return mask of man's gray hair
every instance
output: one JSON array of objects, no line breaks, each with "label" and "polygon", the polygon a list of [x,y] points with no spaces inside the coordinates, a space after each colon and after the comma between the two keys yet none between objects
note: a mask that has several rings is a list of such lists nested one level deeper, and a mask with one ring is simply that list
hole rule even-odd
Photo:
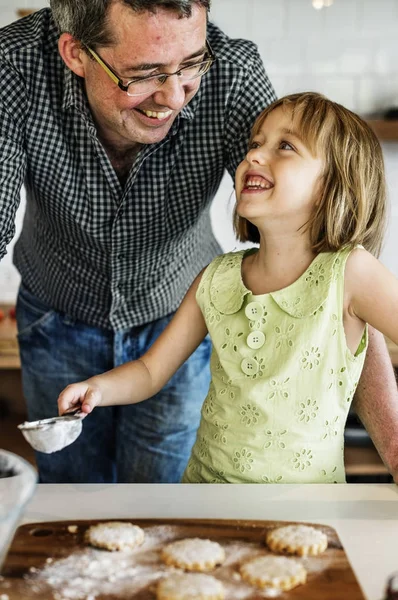
[{"label": "man's gray hair", "polygon": [[80,41],[86,46],[94,48],[98,46],[109,46],[116,42],[108,26],[108,16],[110,5],[116,1],[129,6],[134,12],[156,12],[157,9],[162,8],[174,11],[182,17],[190,17],[193,5],[199,5],[209,11],[211,0],[49,0],[54,19],[61,33],[69,33],[76,39]]}]

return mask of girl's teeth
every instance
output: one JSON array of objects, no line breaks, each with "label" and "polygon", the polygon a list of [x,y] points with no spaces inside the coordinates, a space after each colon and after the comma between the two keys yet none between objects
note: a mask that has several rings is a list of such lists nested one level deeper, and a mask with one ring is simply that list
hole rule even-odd
[{"label": "girl's teeth", "polygon": [[156,118],[160,120],[165,118],[171,115],[172,111],[158,112],[147,110],[143,110],[144,113],[149,117]]},{"label": "girl's teeth", "polygon": [[268,182],[265,182],[262,180],[249,180],[246,185],[247,188],[252,188],[269,189],[273,186]]}]

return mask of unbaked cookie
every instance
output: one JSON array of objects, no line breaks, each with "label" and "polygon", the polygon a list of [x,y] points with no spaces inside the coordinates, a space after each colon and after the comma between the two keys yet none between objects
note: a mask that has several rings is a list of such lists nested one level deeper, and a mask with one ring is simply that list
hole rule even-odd
[{"label": "unbaked cookie", "polygon": [[186,573],[182,574],[175,574],[161,580],[157,585],[156,594],[157,600],[223,600],[225,595],[223,586],[221,582],[212,576],[201,573]]},{"label": "unbaked cookie", "polygon": [[223,548],[218,543],[207,539],[192,538],[190,539],[184,539],[173,542],[164,547],[161,553],[161,558],[166,564],[181,568],[190,571],[208,571],[224,561],[225,555]]},{"label": "unbaked cookie", "polygon": [[291,558],[279,556],[266,555],[255,558],[245,563],[239,568],[243,579],[249,583],[260,588],[266,588],[268,587],[286,591],[306,582],[307,572],[300,562]]},{"label": "unbaked cookie", "polygon": [[131,549],[142,544],[144,540],[144,531],[139,527],[127,522],[123,522],[111,521],[113,522],[100,523],[89,528],[86,533],[86,541],[93,546],[113,551]]},{"label": "unbaked cookie", "polygon": [[310,526],[304,525],[290,525],[275,529],[268,533],[266,537],[266,542],[269,548],[274,552],[280,553],[295,554],[301,556],[305,556],[309,555],[314,556],[320,554],[326,550],[328,543],[327,536],[321,531]]}]

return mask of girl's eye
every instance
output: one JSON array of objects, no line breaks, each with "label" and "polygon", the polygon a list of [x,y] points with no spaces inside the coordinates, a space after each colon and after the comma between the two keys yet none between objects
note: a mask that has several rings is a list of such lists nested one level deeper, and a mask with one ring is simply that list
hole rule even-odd
[{"label": "girl's eye", "polygon": [[294,150],[294,147],[289,143],[285,141],[281,141],[279,146],[281,150]]},{"label": "girl's eye", "polygon": [[251,141],[248,146],[248,150],[251,150],[259,147],[260,145],[259,143],[255,141]]}]

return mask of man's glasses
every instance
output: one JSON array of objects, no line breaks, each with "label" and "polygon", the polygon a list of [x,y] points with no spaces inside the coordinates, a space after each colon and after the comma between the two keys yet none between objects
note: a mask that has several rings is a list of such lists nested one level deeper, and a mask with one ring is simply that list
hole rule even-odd
[{"label": "man's glasses", "polygon": [[100,65],[119,88],[124,91],[130,96],[139,96],[153,93],[159,87],[171,76],[177,75],[182,82],[190,81],[202,76],[209,70],[216,58],[207,40],[206,41],[206,53],[203,61],[182,67],[173,73],[159,73],[155,75],[151,75],[142,77],[136,77],[124,84],[122,79],[110,66],[106,61],[101,58],[97,52],[86,46],[87,50]]}]

